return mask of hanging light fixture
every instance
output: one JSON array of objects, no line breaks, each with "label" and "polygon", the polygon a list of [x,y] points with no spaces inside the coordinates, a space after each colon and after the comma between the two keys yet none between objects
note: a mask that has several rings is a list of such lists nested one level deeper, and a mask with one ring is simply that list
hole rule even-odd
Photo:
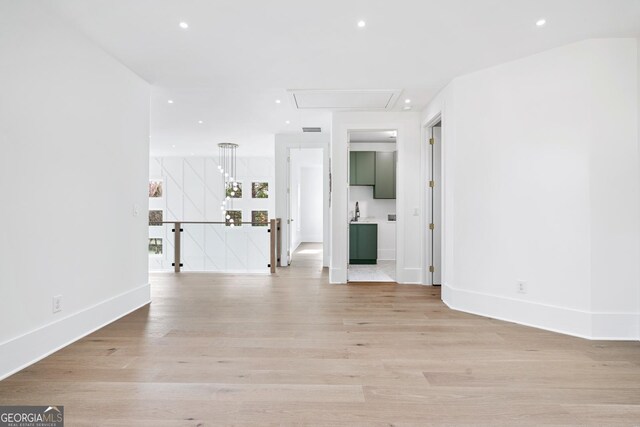
[{"label": "hanging light fixture", "polygon": [[236,151],[238,147],[238,144],[230,143],[219,143],[219,162],[218,169],[222,176],[223,180],[223,199],[221,203],[221,209],[224,219],[229,221],[231,227],[234,227],[234,221],[229,214],[228,211],[233,209],[233,199],[238,189],[238,185],[236,180],[237,176],[237,170]]}]

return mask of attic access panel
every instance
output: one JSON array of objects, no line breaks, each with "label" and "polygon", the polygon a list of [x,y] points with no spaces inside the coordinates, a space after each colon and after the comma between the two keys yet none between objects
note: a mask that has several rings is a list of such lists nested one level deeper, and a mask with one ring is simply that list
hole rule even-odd
[{"label": "attic access panel", "polygon": [[290,90],[293,105],[298,109],[314,109],[347,110],[380,111],[391,110],[394,106],[400,94],[400,90]]}]

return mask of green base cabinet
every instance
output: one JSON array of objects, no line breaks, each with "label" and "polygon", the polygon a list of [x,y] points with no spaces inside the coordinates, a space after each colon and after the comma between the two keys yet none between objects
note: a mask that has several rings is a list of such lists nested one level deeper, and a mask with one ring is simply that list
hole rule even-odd
[{"label": "green base cabinet", "polygon": [[377,224],[355,224],[351,223],[349,229],[349,264],[377,264],[377,232],[378,234]]}]

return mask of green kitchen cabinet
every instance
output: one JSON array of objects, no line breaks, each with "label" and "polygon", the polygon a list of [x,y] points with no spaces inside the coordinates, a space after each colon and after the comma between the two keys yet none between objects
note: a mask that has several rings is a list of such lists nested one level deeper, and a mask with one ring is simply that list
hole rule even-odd
[{"label": "green kitchen cabinet", "polygon": [[351,223],[349,230],[349,260],[350,264],[377,264],[377,236],[378,232],[377,228],[377,224],[358,223],[358,224]]},{"label": "green kitchen cabinet", "polygon": [[396,152],[375,152],[375,174],[374,195],[374,199],[396,199]]},{"label": "green kitchen cabinet", "polygon": [[375,185],[375,167],[376,153],[372,151],[352,151],[350,154],[350,185],[357,185],[370,186]]}]

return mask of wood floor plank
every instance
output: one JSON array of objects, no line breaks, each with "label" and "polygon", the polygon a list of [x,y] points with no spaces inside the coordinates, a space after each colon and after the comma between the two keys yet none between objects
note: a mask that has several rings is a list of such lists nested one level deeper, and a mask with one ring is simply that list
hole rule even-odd
[{"label": "wood floor plank", "polygon": [[295,253],[293,267],[279,270],[276,276],[244,276],[201,274],[152,274],[152,304],[134,312],[0,382],[0,404],[63,404],[68,426],[279,426],[283,425],[364,426],[640,426],[640,342],[590,341],[451,310],[441,302],[439,288],[391,284],[330,285],[318,258]]}]

